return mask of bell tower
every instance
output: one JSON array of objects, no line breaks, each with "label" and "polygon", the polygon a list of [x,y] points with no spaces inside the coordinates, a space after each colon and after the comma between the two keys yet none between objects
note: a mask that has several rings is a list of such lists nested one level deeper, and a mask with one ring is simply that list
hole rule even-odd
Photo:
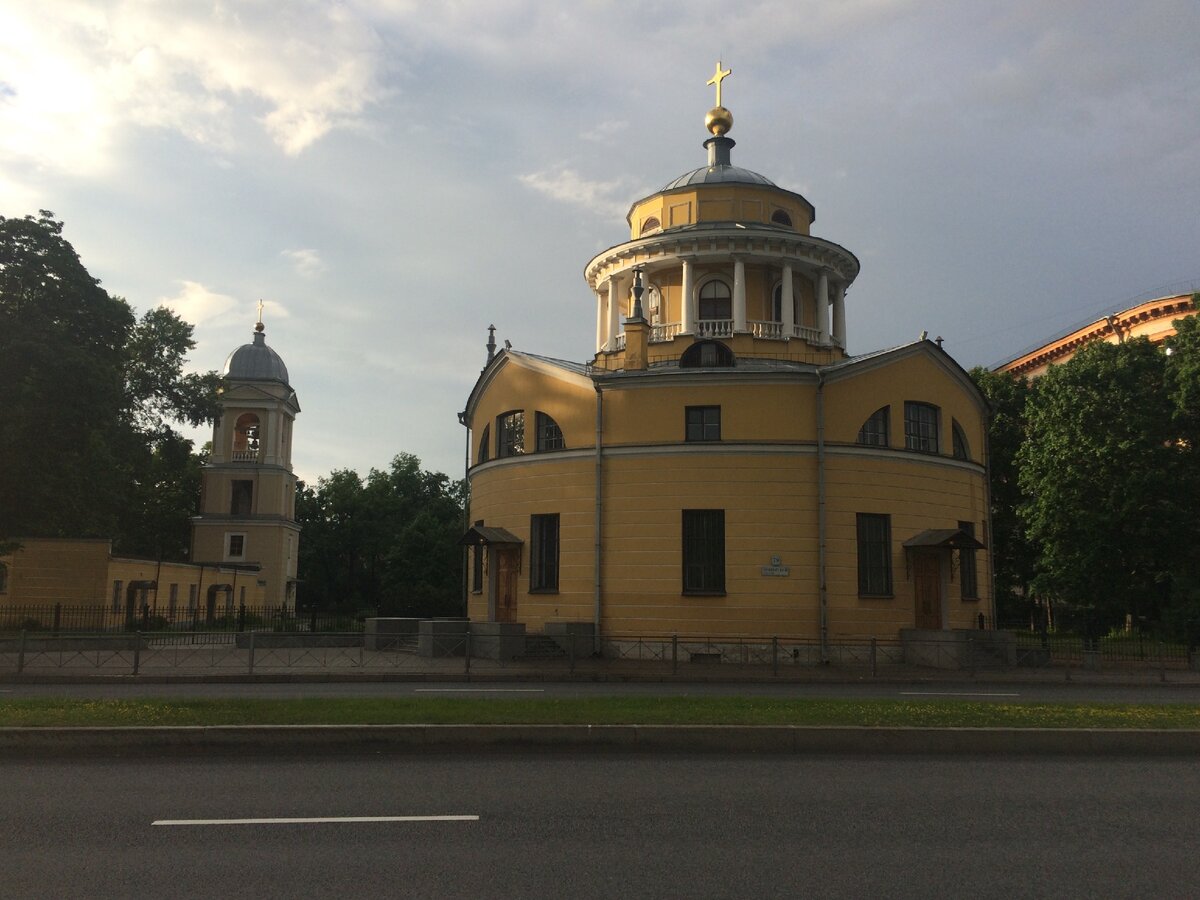
[{"label": "bell tower", "polygon": [[265,604],[294,610],[299,535],[300,529],[295,520],[296,479],[292,469],[292,440],[294,419],[300,409],[283,360],[266,343],[261,313],[251,342],[235,349],[226,360],[219,395],[220,415],[214,425],[211,457],[203,469],[200,514],[193,518],[191,560],[197,563],[215,563],[259,568],[243,580],[250,585],[255,578]]}]

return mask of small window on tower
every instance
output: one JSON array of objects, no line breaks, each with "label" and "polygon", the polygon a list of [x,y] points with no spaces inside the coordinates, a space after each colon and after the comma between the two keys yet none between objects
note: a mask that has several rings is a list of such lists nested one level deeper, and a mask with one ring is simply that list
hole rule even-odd
[{"label": "small window on tower", "polygon": [[522,410],[517,410],[500,415],[497,419],[498,433],[497,456],[501,458],[519,455],[525,453],[524,434],[524,414]]},{"label": "small window on tower", "polygon": [[656,230],[661,229],[661,223],[658,218],[653,216],[646,219],[641,226],[640,234],[644,235]]},{"label": "small window on tower", "polygon": [[773,212],[771,219],[772,223],[782,225],[788,227],[793,227],[793,222],[790,216],[786,211],[780,209]]},{"label": "small window on tower", "polygon": [[486,425],[483,430],[481,436],[476,460],[477,464],[487,462],[490,458],[490,425]]},{"label": "small window on tower", "polygon": [[253,480],[233,480],[232,485],[232,491],[231,514],[235,516],[248,516],[252,514],[253,487]]}]

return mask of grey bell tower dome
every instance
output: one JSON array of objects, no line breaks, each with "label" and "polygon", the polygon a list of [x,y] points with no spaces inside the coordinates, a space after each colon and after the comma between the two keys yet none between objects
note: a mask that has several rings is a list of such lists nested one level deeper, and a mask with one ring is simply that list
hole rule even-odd
[{"label": "grey bell tower dome", "polygon": [[256,326],[252,343],[244,344],[233,351],[226,360],[222,376],[229,379],[256,381],[272,381],[290,385],[288,371],[281,357],[265,343],[264,326],[260,321]]}]

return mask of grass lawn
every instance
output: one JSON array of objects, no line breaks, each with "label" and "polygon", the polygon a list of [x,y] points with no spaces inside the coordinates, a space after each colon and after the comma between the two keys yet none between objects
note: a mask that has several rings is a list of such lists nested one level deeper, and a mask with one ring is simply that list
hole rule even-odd
[{"label": "grass lawn", "polygon": [[278,700],[234,699],[176,700],[86,700],[51,698],[11,700],[0,703],[0,726],[131,726],[297,724],[568,724],[759,725],[1076,728],[1135,728],[1200,729],[1200,706],[1192,704],[1150,705],[956,702],[949,700],[904,701],[900,700],[647,697],[483,700],[466,698],[334,698]]}]

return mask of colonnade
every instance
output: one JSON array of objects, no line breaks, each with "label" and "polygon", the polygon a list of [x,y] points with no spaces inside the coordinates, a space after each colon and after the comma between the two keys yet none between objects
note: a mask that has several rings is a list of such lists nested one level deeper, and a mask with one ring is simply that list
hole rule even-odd
[{"label": "colonnade", "polygon": [[[597,292],[596,351],[617,350],[617,338],[621,331],[622,301],[628,301],[632,284],[632,268],[611,273]],[[845,304],[845,284],[831,279],[827,270],[821,269],[816,272],[814,288],[816,305],[818,344],[846,347]],[[679,334],[696,334],[699,319],[695,259],[691,257],[679,257],[677,261],[682,265],[681,292],[684,299]],[[731,308],[733,333],[750,332],[747,316],[745,258],[736,254],[733,258],[732,299]],[[780,269],[781,289],[781,333],[784,338],[797,336],[795,316],[794,271],[791,263],[783,263]],[[653,271],[647,271],[647,276],[652,279]]]}]

